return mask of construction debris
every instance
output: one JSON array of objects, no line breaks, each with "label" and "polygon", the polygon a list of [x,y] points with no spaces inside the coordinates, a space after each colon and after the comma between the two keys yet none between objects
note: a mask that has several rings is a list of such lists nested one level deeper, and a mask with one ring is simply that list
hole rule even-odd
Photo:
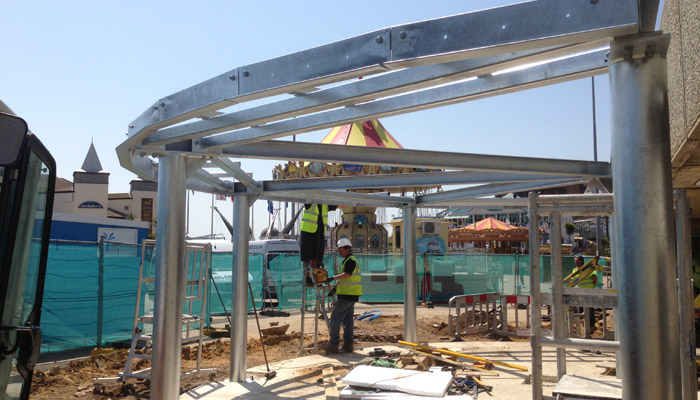
[{"label": "construction debris", "polygon": [[274,324],[270,322],[271,326],[266,328],[261,328],[261,332],[263,336],[280,336],[284,335],[287,331],[289,327],[289,324],[279,325],[277,324],[273,325],[271,324]]},{"label": "construction debris", "polygon": [[408,342],[398,341],[399,344],[407,347],[416,348],[421,351],[426,352],[438,352],[442,354],[458,357],[460,357],[495,365],[505,367],[516,369],[523,371],[527,371],[527,368],[522,366],[517,365],[488,359],[443,349],[431,347],[425,344],[419,344]]}]

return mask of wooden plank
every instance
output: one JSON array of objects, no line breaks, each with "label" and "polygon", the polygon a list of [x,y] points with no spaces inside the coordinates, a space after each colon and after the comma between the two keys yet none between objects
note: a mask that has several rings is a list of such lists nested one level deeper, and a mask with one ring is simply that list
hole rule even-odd
[{"label": "wooden plank", "polygon": [[332,366],[322,369],[323,381],[325,390],[326,400],[339,400],[340,398],[335,377],[335,373]]}]

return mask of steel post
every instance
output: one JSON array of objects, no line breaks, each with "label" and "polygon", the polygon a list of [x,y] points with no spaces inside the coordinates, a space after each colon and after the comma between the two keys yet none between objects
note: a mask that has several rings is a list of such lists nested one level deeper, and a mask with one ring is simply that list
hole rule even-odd
[{"label": "steel post", "polygon": [[623,399],[659,398],[676,399],[681,397],[678,300],[676,290],[675,268],[676,264],[671,176],[670,145],[666,68],[666,52],[670,38],[668,35],[650,34],[612,41],[610,47],[610,70],[612,117],[612,157],[616,238],[614,243],[618,277],[619,297],[619,324],[615,328],[620,331],[621,347],[621,372]]},{"label": "steel post", "polygon": [[183,298],[185,287],[185,239],[186,158],[182,155],[166,155],[159,158],[158,181],[158,204],[157,209],[158,221],[157,227],[154,315],[152,353],[151,399],[170,400],[179,398],[180,390],[180,364]]},{"label": "steel post", "polygon": [[246,365],[248,285],[249,259],[249,230],[250,196],[241,195],[235,197],[233,213],[233,244],[232,289],[231,302],[232,314],[230,332],[230,368],[229,379],[232,383],[245,381]]},{"label": "steel post", "polygon": [[[561,340],[567,337],[567,333],[565,317],[565,310],[563,302],[563,285],[561,231],[561,217],[559,213],[554,212],[550,214],[551,234],[551,254],[552,304],[551,317],[553,333],[555,340]],[[557,375],[560,380],[566,373],[566,350],[562,348],[557,348]],[[533,309],[533,312],[537,311]]]},{"label": "steel post", "polygon": [[697,399],[697,390],[695,352],[696,345],[694,325],[693,286],[693,274],[692,265],[690,224],[689,222],[690,212],[688,198],[685,190],[676,190],[674,194],[676,207],[676,232],[678,265],[677,269],[678,281],[678,298],[680,305],[680,336],[681,358],[680,362],[683,400]]},{"label": "steel post", "polygon": [[531,337],[532,361],[532,400],[541,400],[543,395],[542,382],[542,358],[540,336],[541,338],[540,289],[539,236],[539,229],[538,194],[535,192],[529,192],[529,199],[528,216],[529,230],[529,253],[530,275],[530,286],[531,328],[532,332]]},{"label": "steel post", "polygon": [[98,245],[98,284],[97,307],[97,323],[96,342],[96,346],[98,349],[102,347],[103,335],[103,324],[104,302],[104,250],[105,242],[104,237],[101,237]]},{"label": "steel post", "polygon": [[405,341],[417,343],[417,329],[416,331],[417,317],[416,303],[417,299],[416,268],[416,205],[403,206],[403,233],[404,241],[403,245],[404,251],[404,334]]}]

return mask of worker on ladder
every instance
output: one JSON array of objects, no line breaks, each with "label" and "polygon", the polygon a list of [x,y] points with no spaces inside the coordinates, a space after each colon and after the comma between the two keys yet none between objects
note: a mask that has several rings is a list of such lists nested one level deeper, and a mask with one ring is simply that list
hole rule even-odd
[{"label": "worker on ladder", "polygon": [[330,278],[337,281],[336,293],[337,295],[337,300],[333,308],[330,320],[330,339],[328,343],[324,348],[327,354],[334,354],[339,352],[340,332],[341,323],[343,326],[343,344],[342,349],[347,352],[352,352],[354,348],[354,306],[362,294],[361,277],[359,265],[356,259],[352,253],[352,244],[350,240],[346,238],[340,238],[337,243],[337,248],[338,252],[343,259],[341,273]]},{"label": "worker on ladder", "polygon": [[325,248],[325,236],[328,220],[328,210],[337,206],[330,206],[323,204],[305,204],[300,227],[301,232],[300,239],[300,256],[303,263],[305,282],[306,286],[313,286],[316,281],[314,278],[314,270],[322,267]]}]

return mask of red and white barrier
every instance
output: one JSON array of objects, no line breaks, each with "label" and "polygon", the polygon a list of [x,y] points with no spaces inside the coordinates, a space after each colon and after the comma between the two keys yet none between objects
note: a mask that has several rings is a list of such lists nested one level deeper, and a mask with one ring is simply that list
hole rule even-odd
[{"label": "red and white barrier", "polygon": [[[478,333],[491,332],[496,329],[497,304],[500,296],[497,292],[479,294],[454,296],[449,300],[448,319],[448,327],[450,335],[458,338],[467,335]],[[459,317],[463,312],[465,316],[461,322]]]},{"label": "red and white barrier", "polygon": [[501,307],[501,312],[500,319],[502,323],[497,331],[499,333],[503,336],[513,336],[508,330],[508,305],[512,305],[514,309],[515,323],[515,336],[522,337],[527,337],[531,335],[530,304],[530,295],[505,295],[500,297]]}]

